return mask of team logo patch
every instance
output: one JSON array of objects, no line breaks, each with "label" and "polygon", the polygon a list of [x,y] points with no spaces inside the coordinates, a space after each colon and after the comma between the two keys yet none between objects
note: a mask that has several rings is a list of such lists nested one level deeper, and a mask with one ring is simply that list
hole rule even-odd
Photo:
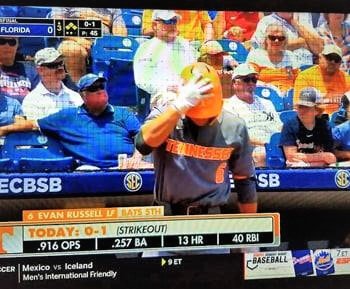
[{"label": "team logo patch", "polygon": [[346,170],[338,170],[336,174],[335,175],[335,182],[338,188],[345,188],[349,187],[350,183],[350,173]]},{"label": "team logo patch", "polygon": [[312,275],[314,272],[312,261],[311,252],[310,250],[293,250],[292,253],[293,259],[293,263],[296,277],[297,276],[301,276]]},{"label": "team logo patch", "polygon": [[325,249],[326,250],[316,250],[314,253],[314,262],[317,276],[327,275],[331,274],[335,272],[333,259],[330,253],[330,251]]},{"label": "team logo patch", "polygon": [[139,190],[142,186],[142,178],[140,174],[136,172],[128,172],[124,178],[124,186],[127,190],[131,192],[135,192]]},{"label": "team logo patch", "polygon": [[48,142],[48,138],[47,137],[43,135],[39,135],[37,138],[38,143],[42,144],[46,144]]}]

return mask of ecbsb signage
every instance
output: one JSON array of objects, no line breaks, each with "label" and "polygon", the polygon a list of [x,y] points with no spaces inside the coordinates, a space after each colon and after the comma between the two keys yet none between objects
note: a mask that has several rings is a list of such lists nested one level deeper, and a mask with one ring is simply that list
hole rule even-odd
[{"label": "ecbsb signage", "polygon": [[62,191],[62,182],[61,178],[55,177],[44,177],[34,178],[28,177],[20,178],[17,177],[13,178],[0,178],[0,194],[15,193],[13,194],[20,193],[32,193],[36,192],[43,193],[48,193],[46,192],[54,193]]},{"label": "ecbsb signage", "polygon": [[257,183],[259,187],[264,188],[273,188],[280,187],[280,177],[278,174],[274,173],[261,173],[257,174]]}]

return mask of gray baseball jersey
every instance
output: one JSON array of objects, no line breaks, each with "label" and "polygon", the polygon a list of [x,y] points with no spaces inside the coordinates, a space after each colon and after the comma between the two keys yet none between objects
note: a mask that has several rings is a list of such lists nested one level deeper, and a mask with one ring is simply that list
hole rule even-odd
[{"label": "gray baseball jersey", "polygon": [[[210,124],[203,126],[197,126],[188,118],[181,119],[166,141],[160,146],[153,150],[155,173],[155,186],[154,191],[156,199],[162,202],[209,206],[213,206],[225,204],[229,197],[230,190],[229,169],[235,178],[244,178],[249,179],[255,175],[255,171],[253,163],[250,144],[246,126],[242,119],[223,109],[221,114]],[[243,190],[243,193],[238,191],[239,200],[244,203],[256,201],[256,192],[255,187],[251,190]],[[136,138],[142,140],[136,144],[139,151],[144,154],[150,153],[152,149],[144,143],[142,138]],[[163,110],[155,108],[148,117],[146,121],[157,117]]]}]

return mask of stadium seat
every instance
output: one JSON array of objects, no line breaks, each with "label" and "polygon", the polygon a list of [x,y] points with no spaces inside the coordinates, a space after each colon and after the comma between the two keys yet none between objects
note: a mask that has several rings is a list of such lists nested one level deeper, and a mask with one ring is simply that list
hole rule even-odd
[{"label": "stadium seat", "polygon": [[136,87],[134,79],[133,66],[133,58],[139,43],[131,37],[111,36],[105,36],[96,40],[92,48],[92,71],[96,74],[102,75],[108,79],[107,86],[107,91],[109,95],[110,104],[124,106],[135,106],[137,103]]},{"label": "stadium seat", "polygon": [[136,86],[134,78],[133,67],[133,63],[131,60],[119,59],[112,58],[109,62],[109,66],[107,68],[104,75],[108,80],[106,89],[108,93],[109,97],[109,101],[112,105],[125,106],[137,106],[137,97]]},{"label": "stadium seat", "polygon": [[305,70],[313,66],[312,64],[304,64],[306,65],[301,65],[300,68],[301,71]]},{"label": "stadium seat", "polygon": [[143,123],[145,119],[150,112],[150,94],[144,90],[140,88],[137,87],[136,89],[137,93],[137,115],[140,122]]},{"label": "stadium seat", "polygon": [[[46,41],[45,37],[21,37],[19,40],[19,46],[18,50],[24,57],[27,56],[31,56],[33,57],[37,51],[46,47]],[[26,6],[22,6],[18,12],[18,17],[33,18],[46,18],[49,13],[51,12],[51,8],[44,7]]]},{"label": "stadium seat", "polygon": [[246,60],[248,53],[248,51],[242,43],[240,42],[227,39],[222,39],[217,41],[222,45],[224,51],[228,52],[238,63],[244,63]]},{"label": "stadium seat", "polygon": [[21,6],[20,9],[18,17],[35,18],[46,18],[46,17],[52,10],[52,9],[47,7],[31,6]]},{"label": "stadium seat", "polygon": [[126,26],[127,30],[128,36],[137,36],[141,35],[142,20],[143,10],[141,9],[122,9],[122,16]]},{"label": "stadium seat", "polygon": [[279,145],[281,133],[274,133],[271,137],[269,143],[265,144],[266,154],[266,167],[276,169],[285,168],[286,164],[285,163],[285,159],[284,154],[282,149]]},{"label": "stadium seat", "polygon": [[279,113],[280,120],[284,123],[285,123],[296,116],[297,114],[298,113],[294,110],[285,110],[287,111],[283,111]]},{"label": "stadium seat", "polygon": [[70,171],[73,166],[73,157],[66,157],[63,152],[61,146],[58,141],[41,133],[38,131],[32,131],[30,132],[19,132],[8,134],[5,139],[2,154],[3,158],[12,160],[12,166],[8,171],[31,172],[42,172],[65,171]]},{"label": "stadium seat", "polygon": [[260,97],[271,100],[274,105],[277,112],[283,111],[284,109],[284,102],[283,97],[280,96],[279,92],[271,87],[267,86],[257,86],[255,90],[255,94]]},{"label": "stadium seat", "polygon": [[132,60],[137,49],[139,45],[137,41],[131,37],[113,36],[109,35],[101,38],[97,38],[94,43],[92,47],[91,55],[92,59],[92,70],[94,73],[98,73],[102,71],[108,67],[111,58],[117,59]]},{"label": "stadium seat", "polygon": [[283,99],[284,101],[284,109],[287,110],[291,110],[293,109],[293,105],[294,89],[292,88],[288,90],[285,95]]},{"label": "stadium seat", "polygon": [[329,123],[331,127],[334,127],[346,121],[347,121],[347,113],[346,109],[342,108],[341,108],[337,111],[333,112],[330,116],[330,118]]}]

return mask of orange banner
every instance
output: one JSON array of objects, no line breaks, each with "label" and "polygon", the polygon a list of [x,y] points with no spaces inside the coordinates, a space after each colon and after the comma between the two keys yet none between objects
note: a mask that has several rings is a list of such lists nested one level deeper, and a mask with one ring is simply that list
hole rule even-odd
[{"label": "orange banner", "polygon": [[97,208],[64,209],[44,210],[24,210],[22,213],[22,221],[27,222],[60,221],[70,221],[93,220],[110,220],[122,218],[128,218],[153,217],[164,216],[164,208],[161,206],[149,206],[145,207],[131,207]]}]

